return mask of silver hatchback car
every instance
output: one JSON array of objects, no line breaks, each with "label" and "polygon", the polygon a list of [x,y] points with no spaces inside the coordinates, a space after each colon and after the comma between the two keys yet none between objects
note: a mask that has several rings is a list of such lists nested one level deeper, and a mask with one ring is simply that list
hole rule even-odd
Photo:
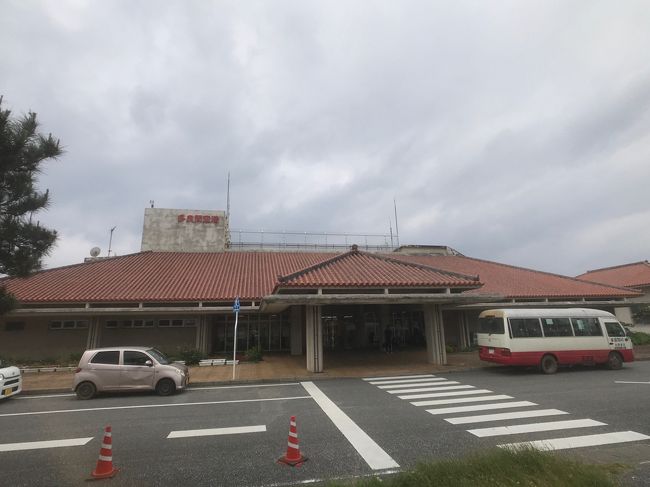
[{"label": "silver hatchback car", "polygon": [[161,352],[154,348],[148,347],[112,347],[87,350],[83,355],[75,372],[73,389],[79,399],[91,399],[97,392],[112,391],[154,390],[161,396],[171,395],[176,391],[185,389],[189,382],[189,372],[187,366],[180,364],[173,363]]}]

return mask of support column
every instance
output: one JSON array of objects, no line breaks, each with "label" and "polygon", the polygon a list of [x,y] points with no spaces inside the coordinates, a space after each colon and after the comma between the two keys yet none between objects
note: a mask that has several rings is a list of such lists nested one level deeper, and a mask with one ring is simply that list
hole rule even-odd
[{"label": "support column", "polygon": [[305,306],[306,342],[307,370],[311,372],[323,372],[323,348],[322,331],[321,310],[320,306]]},{"label": "support column", "polygon": [[425,334],[427,349],[427,361],[432,364],[443,365],[447,363],[442,314],[438,305],[424,305],[423,310],[425,326]]},{"label": "support column", "polygon": [[198,321],[196,331],[196,344],[195,346],[196,350],[202,354],[207,355],[208,351],[208,320],[206,316],[202,315],[198,317]]},{"label": "support column", "polygon": [[101,325],[99,317],[90,317],[89,322],[86,349],[91,349],[98,348],[99,346],[101,335]]},{"label": "support column", "polygon": [[291,346],[291,355],[303,355],[303,330],[302,311],[302,307],[294,306],[290,310],[290,314],[289,318],[290,322]]},{"label": "support column", "polygon": [[470,347],[469,333],[466,315],[464,311],[459,311],[459,324],[458,322],[460,337],[460,345],[462,351]]}]

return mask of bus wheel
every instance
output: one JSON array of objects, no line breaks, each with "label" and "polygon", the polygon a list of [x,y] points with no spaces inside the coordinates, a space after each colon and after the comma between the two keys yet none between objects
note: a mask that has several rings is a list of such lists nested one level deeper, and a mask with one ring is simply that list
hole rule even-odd
[{"label": "bus wheel", "polygon": [[609,369],[614,370],[620,370],[623,366],[623,361],[621,355],[617,352],[610,352],[608,359],[607,365]]},{"label": "bus wheel", "polygon": [[541,361],[540,366],[543,373],[548,374],[553,374],[557,372],[558,367],[558,363],[556,359],[553,355],[544,355]]}]

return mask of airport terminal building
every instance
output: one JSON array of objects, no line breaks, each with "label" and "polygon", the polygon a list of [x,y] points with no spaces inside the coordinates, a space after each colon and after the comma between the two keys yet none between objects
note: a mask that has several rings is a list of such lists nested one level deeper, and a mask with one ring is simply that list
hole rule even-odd
[{"label": "airport terminal building", "polygon": [[464,256],[445,246],[409,246],[371,251],[352,245],[345,250],[286,247],[254,249],[231,245],[226,212],[146,208],[141,252],[117,257],[87,259],[84,263],[40,271],[26,278],[3,278],[0,284],[17,297],[21,307],[0,318],[0,356],[29,360],[66,357],[92,347],[120,345],[152,345],[169,352],[193,348],[212,357],[232,353],[234,334],[233,302],[238,296],[241,303],[236,341],[240,352],[259,346],[263,351],[304,356],[306,369],[315,373],[326,369],[328,354],[353,354],[360,350],[378,351],[389,341],[397,349],[426,348],[429,363],[445,364],[447,345],[460,350],[473,345],[477,317],[481,310],[497,307],[592,307],[615,312],[641,292]]}]

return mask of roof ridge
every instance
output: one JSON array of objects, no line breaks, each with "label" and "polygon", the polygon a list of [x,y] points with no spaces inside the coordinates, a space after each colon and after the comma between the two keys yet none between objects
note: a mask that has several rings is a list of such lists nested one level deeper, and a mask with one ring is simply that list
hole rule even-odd
[{"label": "roof ridge", "polygon": [[479,275],[475,275],[465,274],[445,270],[434,267],[429,265],[416,262],[411,262],[400,260],[399,258],[391,257],[385,254],[374,254],[363,252],[364,254],[380,259],[390,262],[395,263],[402,265],[410,266],[445,274],[464,279],[476,281],[476,282],[480,283]]},{"label": "roof ridge", "polygon": [[585,275],[589,273],[596,272],[613,269],[632,266],[642,264],[644,264],[650,267],[650,263],[647,259],[642,261],[634,262],[633,263],[623,264],[612,266],[606,267],[590,270],[588,270],[584,273],[579,276],[581,276]]},{"label": "roof ridge", "polygon": [[277,277],[277,283],[280,284],[285,283],[307,273],[312,271],[323,267],[336,261],[343,259],[343,258],[356,253],[361,253],[356,249],[354,245],[351,250],[334,256],[312,265],[303,268],[290,274],[284,275],[285,276],[279,275]]}]

